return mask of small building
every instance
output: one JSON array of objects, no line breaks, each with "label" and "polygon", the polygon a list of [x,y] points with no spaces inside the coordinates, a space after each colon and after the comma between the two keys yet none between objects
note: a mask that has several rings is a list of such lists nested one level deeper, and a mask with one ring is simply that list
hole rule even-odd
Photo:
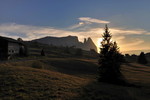
[{"label": "small building", "polygon": [[10,58],[10,57],[15,55],[16,56],[17,55],[22,56],[25,52],[26,47],[24,43],[20,41],[18,41],[14,39],[0,36],[0,60],[5,60]]}]

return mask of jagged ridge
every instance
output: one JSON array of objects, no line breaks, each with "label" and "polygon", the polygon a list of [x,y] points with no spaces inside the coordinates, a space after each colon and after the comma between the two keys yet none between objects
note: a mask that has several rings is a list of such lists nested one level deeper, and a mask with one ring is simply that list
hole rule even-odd
[{"label": "jagged ridge", "polygon": [[93,50],[97,51],[97,47],[96,46],[90,37],[87,39],[85,39],[83,43],[79,41],[77,36],[73,36],[59,37],[52,37],[49,36],[45,37],[33,40],[32,41],[41,43],[50,45],[61,46],[70,46],[68,47],[75,46],[76,48],[80,48],[84,50],[88,50],[89,51],[91,49],[95,49]]}]

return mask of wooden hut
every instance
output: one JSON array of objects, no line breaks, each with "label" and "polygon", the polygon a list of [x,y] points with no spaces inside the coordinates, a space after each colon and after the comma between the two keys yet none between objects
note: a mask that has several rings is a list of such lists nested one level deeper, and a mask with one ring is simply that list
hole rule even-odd
[{"label": "wooden hut", "polygon": [[0,59],[3,60],[10,58],[12,55],[21,55],[19,56],[23,55],[24,52],[25,54],[25,48],[26,48],[24,43],[20,41],[18,41],[14,39],[0,36]]}]

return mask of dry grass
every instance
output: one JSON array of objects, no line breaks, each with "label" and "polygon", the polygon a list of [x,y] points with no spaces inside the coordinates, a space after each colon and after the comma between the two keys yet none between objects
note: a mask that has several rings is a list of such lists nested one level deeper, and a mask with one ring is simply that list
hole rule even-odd
[{"label": "dry grass", "polygon": [[143,85],[141,84],[148,85],[150,84],[150,67],[148,66],[141,65],[136,63],[129,63],[131,64],[123,65],[123,72],[128,80],[132,82],[134,82],[138,84],[140,84]]},{"label": "dry grass", "polygon": [[25,99],[23,100],[32,99],[36,99],[34,100],[41,99],[63,99],[61,98],[68,99],[78,95],[79,88],[86,84],[88,80],[81,78],[65,74],[63,74],[56,72],[32,68],[26,67],[20,67],[14,66],[2,65],[0,68],[0,83],[1,87],[0,91],[0,98],[2,99],[6,99],[10,100],[15,99]]},{"label": "dry grass", "polygon": [[[97,71],[97,66],[96,64],[97,60],[91,59],[93,60],[88,59],[70,58],[41,58],[43,59],[33,60],[29,60],[13,62],[8,62],[0,64],[0,99],[5,100],[35,100],[39,99],[46,100],[149,100],[150,96],[150,67],[137,64],[123,65],[123,67],[122,71],[125,76],[129,82],[131,82],[142,86],[140,87],[130,87],[120,86],[109,84],[103,83],[99,83],[96,81]],[[39,64],[39,62],[42,67],[42,69],[35,68]],[[34,69],[33,67],[32,69],[33,65],[34,64]]]}]

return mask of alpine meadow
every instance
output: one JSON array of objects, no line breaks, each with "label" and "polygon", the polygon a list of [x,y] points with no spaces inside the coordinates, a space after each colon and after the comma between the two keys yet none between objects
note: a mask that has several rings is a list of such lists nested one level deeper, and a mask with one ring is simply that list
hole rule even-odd
[{"label": "alpine meadow", "polygon": [[1,0],[0,3],[0,100],[150,100],[150,27],[149,18],[150,14],[149,11],[150,7],[149,5],[150,1],[146,0],[138,1],[125,0],[127,1],[111,0],[66,0],[62,1],[58,0]]}]

